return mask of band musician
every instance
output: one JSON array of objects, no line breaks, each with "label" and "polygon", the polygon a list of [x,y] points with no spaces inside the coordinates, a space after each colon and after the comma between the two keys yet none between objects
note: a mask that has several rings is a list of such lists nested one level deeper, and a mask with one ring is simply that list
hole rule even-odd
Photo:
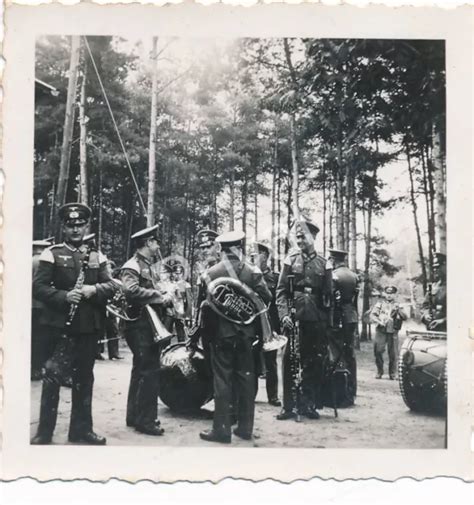
[{"label": "band musician", "polygon": [[31,444],[47,444],[51,443],[57,419],[60,387],[65,377],[72,375],[72,404],[68,440],[73,443],[81,443],[95,445],[104,445],[107,439],[94,433],[92,419],[93,369],[98,341],[104,330],[105,301],[114,295],[116,287],[107,270],[106,259],[100,252],[89,248],[83,244],[83,238],[91,216],[91,211],[86,205],[75,203],[63,205],[58,211],[61,222],[64,242],[45,249],[41,255],[33,286],[33,296],[44,304],[42,321],[55,343],[53,354],[46,362],[42,388],[39,424],[37,434],[32,440]]}]

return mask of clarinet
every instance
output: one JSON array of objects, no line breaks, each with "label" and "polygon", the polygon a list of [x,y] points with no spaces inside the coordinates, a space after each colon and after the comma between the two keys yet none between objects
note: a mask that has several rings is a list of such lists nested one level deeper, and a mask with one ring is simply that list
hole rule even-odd
[{"label": "clarinet", "polygon": [[[85,279],[85,274],[89,264],[90,254],[92,250],[91,248],[87,248],[77,280],[73,289],[80,289],[83,287]],[[79,304],[71,304],[69,310],[68,316],[65,325],[67,330],[70,328],[75,315]]]},{"label": "clarinet", "polygon": [[293,324],[293,329],[289,331],[288,337],[289,339],[290,366],[292,383],[291,386],[292,397],[296,412],[296,422],[301,422],[301,385],[302,381],[301,370],[301,364],[299,338],[299,330],[296,318],[296,313],[294,293],[294,275],[288,275],[289,289],[290,296],[288,302],[290,312],[290,316]]}]

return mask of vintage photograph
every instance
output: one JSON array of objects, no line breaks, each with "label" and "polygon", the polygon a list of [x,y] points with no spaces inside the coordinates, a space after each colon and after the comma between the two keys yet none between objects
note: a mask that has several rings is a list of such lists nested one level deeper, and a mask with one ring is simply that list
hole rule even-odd
[{"label": "vintage photograph", "polygon": [[37,445],[149,446],[332,449],[447,449],[447,185],[453,168],[446,165],[446,47],[444,39],[256,37],[141,37],[42,34],[35,41],[34,110],[34,155],[30,369],[22,372],[31,375],[30,444]]}]

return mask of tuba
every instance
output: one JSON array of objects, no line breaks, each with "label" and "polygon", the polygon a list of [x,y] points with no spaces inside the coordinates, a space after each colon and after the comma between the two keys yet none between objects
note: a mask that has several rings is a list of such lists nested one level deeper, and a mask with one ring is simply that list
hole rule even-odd
[{"label": "tuba", "polygon": [[208,286],[207,297],[205,304],[213,310],[216,314],[233,323],[246,326],[251,324],[257,320],[260,323],[263,343],[263,349],[265,352],[281,348],[285,345],[287,341],[286,337],[279,335],[272,331],[267,307],[259,295],[248,286],[237,279],[230,277],[220,277],[210,282]]}]

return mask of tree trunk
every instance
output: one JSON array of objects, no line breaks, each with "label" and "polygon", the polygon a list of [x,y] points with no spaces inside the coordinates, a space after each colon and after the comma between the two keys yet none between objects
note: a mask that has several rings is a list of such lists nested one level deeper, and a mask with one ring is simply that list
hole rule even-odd
[{"label": "tree trunk", "polygon": [[157,47],[158,39],[156,36],[152,38],[152,51],[151,55],[152,65],[152,89],[151,106],[150,125],[149,148],[148,182],[147,218],[147,226],[153,226],[155,223],[155,197],[156,175],[156,139],[157,103]]},{"label": "tree trunk", "polygon": [[414,174],[414,170],[411,163],[411,159],[409,146],[407,143],[405,146],[407,158],[409,176],[410,180],[410,200],[412,205],[412,209],[416,233],[418,249],[420,264],[422,272],[422,277],[423,293],[426,293],[427,282],[427,278],[426,267],[421,236],[417,212],[418,205],[417,205],[415,193]]},{"label": "tree trunk", "polygon": [[[65,203],[69,173],[71,149],[74,123],[74,108],[76,97],[77,80],[80,54],[80,36],[71,36],[71,53],[68,80],[68,85],[66,107],[61,154],[57,193],[56,206],[59,207]],[[57,211],[55,214],[57,224]]]},{"label": "tree trunk", "polygon": [[296,135],[295,114],[291,112],[290,117],[290,137],[291,147],[292,169],[292,194],[293,214],[296,221],[300,218],[299,205],[299,172],[298,159],[296,139]]},{"label": "tree trunk", "polygon": [[98,234],[97,241],[98,249],[100,250],[101,249],[102,241],[103,219],[103,199],[102,176],[102,172],[103,171],[99,170],[99,198],[98,221]]},{"label": "tree trunk", "polygon": [[278,271],[281,271],[281,257],[282,253],[281,246],[281,170],[279,165],[277,165],[277,224],[277,242],[278,264]]},{"label": "tree trunk", "polygon": [[432,160],[434,176],[434,181],[436,205],[436,228],[438,239],[438,250],[441,252],[446,253],[446,243],[447,239],[446,232],[446,208],[445,185],[445,177],[444,162],[441,143],[440,133],[437,128],[433,128],[433,139]]},{"label": "tree trunk", "polygon": [[422,181],[425,198],[426,210],[427,221],[428,235],[428,253],[429,271],[429,275],[430,283],[433,279],[433,256],[434,250],[433,243],[432,220],[430,201],[429,191],[427,162],[425,157],[425,153],[422,147],[421,152],[421,159],[422,163],[423,177]]},{"label": "tree trunk", "polygon": [[275,137],[274,158],[273,162],[272,173],[272,179],[271,202],[271,247],[273,252],[271,256],[271,267],[272,271],[275,271],[275,253],[277,252],[276,241],[276,212],[277,184],[276,177],[278,158],[278,139],[276,135]]},{"label": "tree trunk", "polygon": [[343,249],[349,252],[350,248],[350,216],[351,194],[351,180],[352,176],[350,167],[350,163],[346,163],[345,172],[345,184],[342,186],[345,187],[344,204],[344,247]]},{"label": "tree trunk", "polygon": [[323,206],[323,256],[326,256],[327,242],[327,228],[326,224],[327,216],[327,212],[326,189],[326,167],[327,166],[323,165],[322,170],[322,180]]},{"label": "tree trunk", "polygon": [[86,93],[85,89],[86,83],[86,74],[87,68],[84,63],[80,95],[79,112],[80,138],[80,147],[79,151],[80,167],[80,196],[79,201],[87,205],[89,201],[88,190],[87,163],[87,146],[86,142],[87,134],[87,129],[85,111]]},{"label": "tree trunk", "polygon": [[[372,290],[370,279],[370,265],[371,243],[371,233],[373,205],[373,197],[376,185],[377,177],[377,169],[375,169],[371,186],[373,187],[368,200],[367,217],[367,221],[365,239],[365,255],[364,274],[363,305],[362,312],[365,316],[370,307],[371,288]],[[368,325],[364,317],[362,328],[361,337],[361,341],[368,341]]]},{"label": "tree trunk", "polygon": [[254,186],[254,241],[257,242],[258,240],[258,184],[257,177],[258,179],[257,172],[255,173]]},{"label": "tree trunk", "polygon": [[355,178],[352,172],[350,180],[350,222],[350,241],[349,245],[350,255],[350,267],[355,273],[357,270],[357,230],[356,207],[355,182]]},{"label": "tree trunk", "polygon": [[343,187],[343,178],[339,168],[336,172],[336,213],[335,217],[336,229],[336,247],[340,249],[344,249],[344,210]]},{"label": "tree trunk", "polygon": [[248,199],[248,182],[247,175],[245,172],[244,177],[244,179],[242,187],[241,195],[242,201],[242,229],[245,234],[246,234],[247,226],[247,221]]},{"label": "tree trunk", "polygon": [[235,170],[231,170],[230,187],[230,198],[229,221],[229,231],[233,231],[234,230],[235,222],[235,215],[234,211],[235,207]]}]

